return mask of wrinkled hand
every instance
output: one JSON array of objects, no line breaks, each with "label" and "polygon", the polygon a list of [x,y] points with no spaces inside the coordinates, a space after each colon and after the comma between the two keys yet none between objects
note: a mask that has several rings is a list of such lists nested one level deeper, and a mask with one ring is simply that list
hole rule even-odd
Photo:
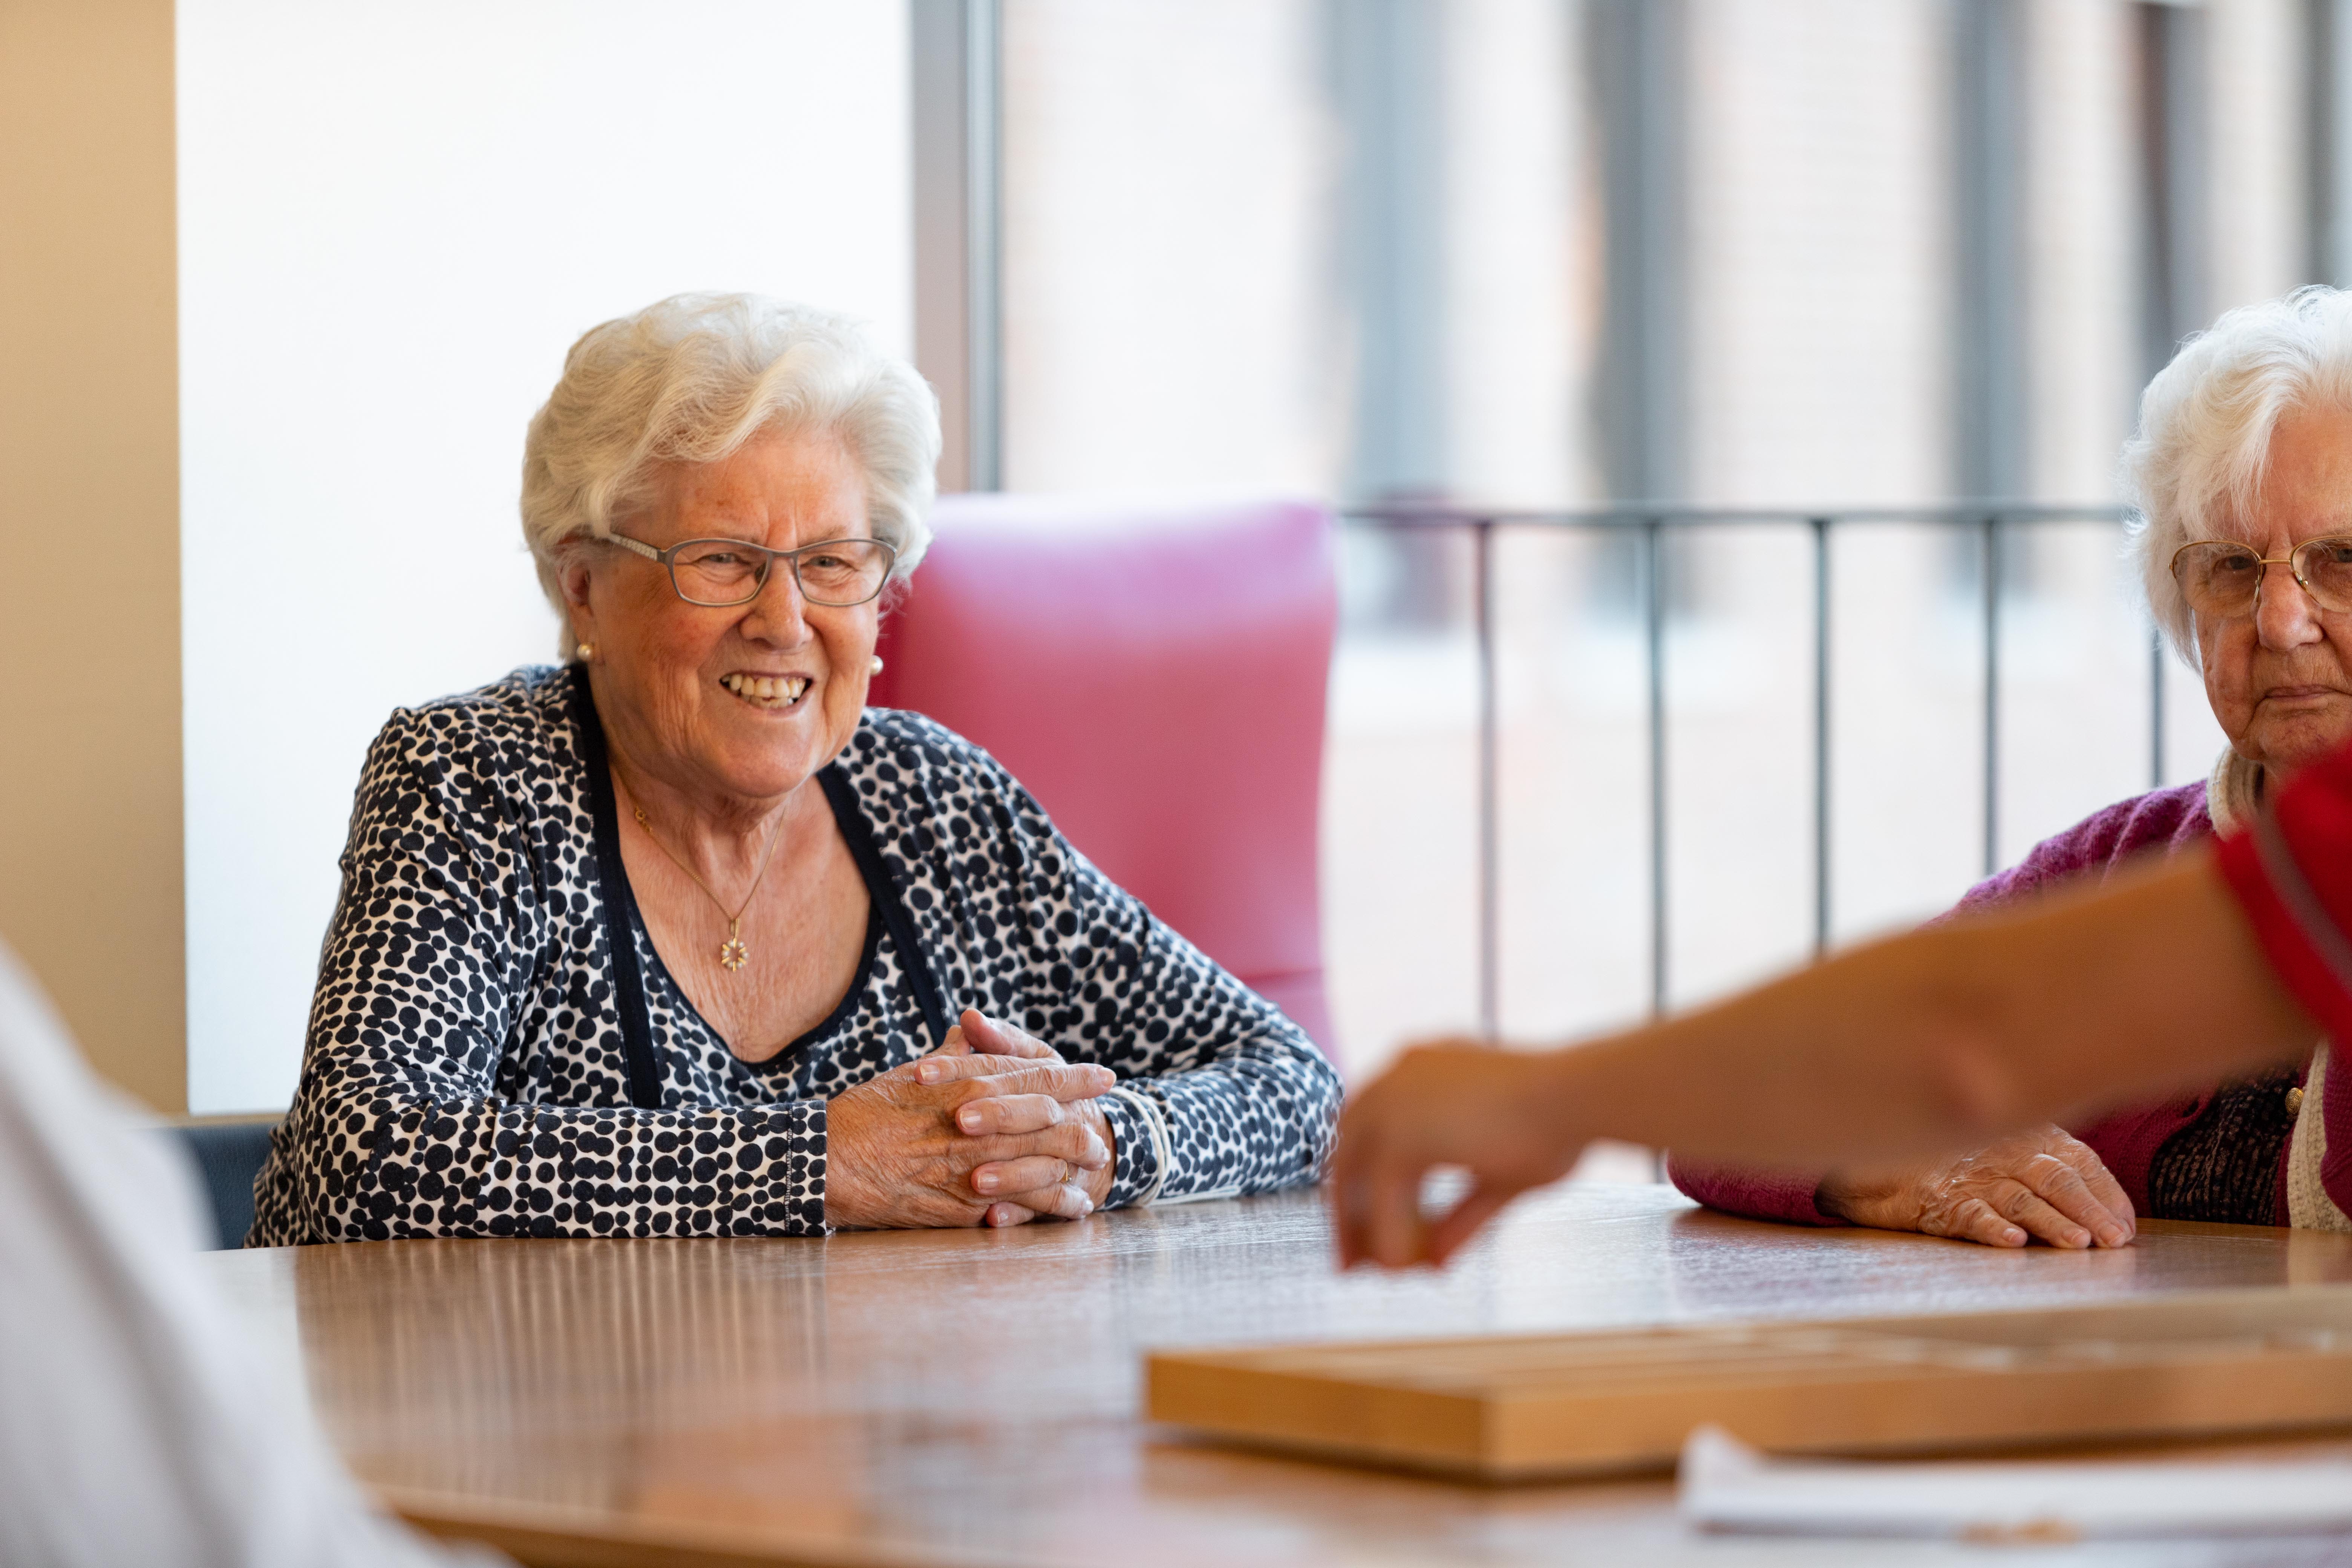
[{"label": "wrinkled hand", "polygon": [[2048,1126],[1998,1141],[1968,1155],[1901,1166],[1833,1173],[1820,1184],[1815,1202],[1822,1211],[1864,1226],[1917,1232],[2006,1247],[2023,1247],[2033,1237],[2059,1248],[2122,1247],[2137,1234],[2133,1205],[2094,1151],[2055,1126]]},{"label": "wrinkled hand", "polygon": [[[1582,1149],[1583,1138],[1569,1130],[1554,1085],[1566,1053],[1518,1054],[1467,1039],[1446,1039],[1411,1047],[1379,1079],[1348,1099],[1332,1167],[1335,1228],[1342,1268],[1370,1260],[1389,1268],[1442,1262],[1514,1195],[1565,1175]],[[1452,1210],[1432,1224],[1423,1215],[1420,1192],[1425,1173],[1437,1166],[1465,1167],[1473,1178],[1469,1191]]]},{"label": "wrinkled hand", "polygon": [[[997,1195],[983,1223],[997,1227],[1019,1225],[1052,1213],[1077,1218],[1106,1203],[1116,1173],[1116,1137],[1106,1116],[1093,1100],[1031,1108],[1034,1117],[1054,1114],[1078,1120],[1095,1132],[1113,1156],[1097,1169],[1076,1172],[1046,1187],[1022,1189],[1013,1184],[1021,1173],[1001,1165],[984,1165],[973,1173],[978,1191]],[[993,1019],[975,1009],[965,1009],[934,1056],[992,1054],[1059,1062],[1065,1060],[1054,1047],[1010,1023]],[[1030,1118],[990,1106],[974,1112],[967,1131],[976,1134],[1013,1131]],[[1071,1187],[1086,1197],[1087,1209],[1072,1215]]]},{"label": "wrinkled hand", "polygon": [[1082,1218],[1108,1194],[1113,1152],[1108,1125],[1090,1101],[1117,1081],[1107,1068],[1069,1064],[1033,1037],[969,1010],[937,1053],[891,1070],[834,1099],[828,1107],[826,1218],[836,1227],[926,1227],[1020,1224],[1043,1213]]}]

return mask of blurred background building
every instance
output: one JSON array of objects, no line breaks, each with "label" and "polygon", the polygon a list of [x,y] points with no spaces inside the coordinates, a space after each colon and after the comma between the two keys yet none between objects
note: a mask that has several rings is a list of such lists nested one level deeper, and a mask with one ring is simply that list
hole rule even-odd
[{"label": "blurred background building", "polygon": [[[2109,504],[2138,388],[2183,335],[2227,307],[2342,275],[2338,6],[2288,0],[2172,5],[2122,0],[1003,0],[1001,482],[1016,489],[1212,488],[1558,510],[1618,499],[1811,510],[1984,497]],[[1665,955],[1653,966],[1643,567],[1633,533],[1533,526],[1496,531],[1488,568],[1497,657],[1496,1022],[1511,1037],[1591,1030],[1668,999],[1686,1003],[1805,955],[1814,941],[1813,563],[1806,528],[1724,524],[1663,532]],[[1404,1032],[1464,1026],[1480,1012],[1475,563],[1466,536],[1356,524],[1346,542],[1346,632],[1334,679],[1325,856],[1327,942],[1340,1035],[1352,1064],[1373,1062]],[[1829,929],[1840,939],[1937,910],[1986,871],[1983,529],[1857,522],[1831,531]],[[2157,673],[2112,521],[2000,527],[1993,858],[2001,863],[2109,800],[2208,770],[2221,742],[2187,669]]]}]

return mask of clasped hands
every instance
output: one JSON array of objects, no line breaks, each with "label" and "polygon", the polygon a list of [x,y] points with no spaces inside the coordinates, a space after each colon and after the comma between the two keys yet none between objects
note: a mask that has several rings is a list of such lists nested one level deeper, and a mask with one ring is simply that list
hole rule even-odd
[{"label": "clasped hands", "polygon": [[1099,1065],[1066,1063],[1052,1047],[1009,1024],[967,1008],[938,1050],[845,1091],[827,1104],[826,1223],[838,1227],[895,1228],[1015,1226],[1045,1215],[1081,1219],[1108,1199],[1115,1166],[1115,1136],[1096,1099],[1116,1085],[1115,1074]]}]

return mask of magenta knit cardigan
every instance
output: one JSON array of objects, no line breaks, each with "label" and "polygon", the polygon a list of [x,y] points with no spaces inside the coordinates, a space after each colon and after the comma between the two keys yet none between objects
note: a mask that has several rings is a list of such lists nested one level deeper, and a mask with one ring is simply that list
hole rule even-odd
[{"label": "magenta knit cardigan", "polygon": [[[1996,908],[2081,875],[2106,876],[2127,860],[2149,852],[2169,855],[2210,837],[2214,830],[2202,782],[2158,791],[2116,804],[2035,847],[2019,865],[1970,889],[1953,912]],[[1821,1212],[1814,1198],[1824,1171],[1771,1172],[1701,1164],[1668,1156],[1668,1175],[1681,1191],[1710,1207],[1755,1217],[1824,1226],[1845,1223]],[[2163,1142],[2203,1114],[2212,1097],[2211,1088],[2200,1092],[2116,1111],[2088,1125],[2068,1129],[2095,1151],[2124,1188],[2138,1215],[2148,1213],[2147,1185],[2151,1164]],[[2276,1213],[2286,1214],[2284,1150],[2276,1175]]]}]

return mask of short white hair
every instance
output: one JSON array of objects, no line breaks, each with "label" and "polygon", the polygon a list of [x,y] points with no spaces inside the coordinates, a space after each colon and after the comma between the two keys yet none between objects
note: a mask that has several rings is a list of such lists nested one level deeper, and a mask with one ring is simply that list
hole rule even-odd
[{"label": "short white hair", "polygon": [[2352,292],[2313,284],[2273,300],[2232,310],[2185,342],[2169,363],[2152,379],[2142,396],[2138,428],[2125,448],[2122,477],[2126,499],[2138,513],[2132,522],[2132,545],[2156,624],[2182,659],[2196,665],[2194,620],[2169,570],[2173,554],[2185,543],[2212,536],[2254,500],[2263,481],[2273,434],[2284,413],[2308,405],[2352,407]]},{"label": "short white hair", "polygon": [[543,589],[561,617],[566,611],[559,577],[566,552],[583,538],[609,536],[615,521],[652,498],[661,465],[722,461],[762,431],[833,434],[865,474],[871,531],[896,551],[893,584],[911,574],[928,547],[941,438],[938,398],[909,364],[877,349],[852,317],[740,292],[679,294],[589,330],[570,348],[562,377],[528,427],[520,498],[521,524]]}]

